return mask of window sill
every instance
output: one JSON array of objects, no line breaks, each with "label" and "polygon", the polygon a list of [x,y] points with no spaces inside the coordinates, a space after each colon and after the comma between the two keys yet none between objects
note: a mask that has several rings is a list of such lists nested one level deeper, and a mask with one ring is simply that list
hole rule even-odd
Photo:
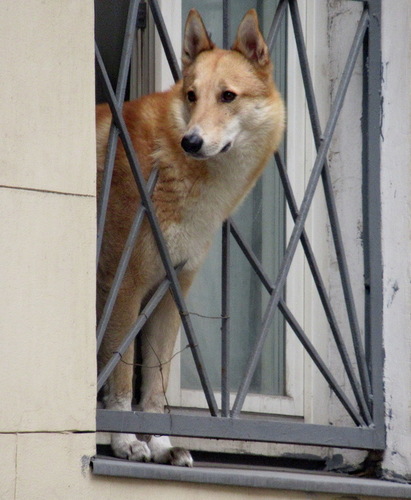
[{"label": "window sill", "polygon": [[257,469],[253,468],[242,468],[231,465],[227,466],[212,464],[198,463],[192,468],[184,468],[148,463],[137,463],[104,456],[98,455],[92,459],[92,469],[94,474],[98,475],[144,479],[150,479],[224,485],[242,487],[249,487],[321,493],[330,493],[371,496],[382,498],[394,498],[411,499],[411,485],[398,483],[375,479],[358,478],[340,474],[306,471],[293,471],[276,468]]}]

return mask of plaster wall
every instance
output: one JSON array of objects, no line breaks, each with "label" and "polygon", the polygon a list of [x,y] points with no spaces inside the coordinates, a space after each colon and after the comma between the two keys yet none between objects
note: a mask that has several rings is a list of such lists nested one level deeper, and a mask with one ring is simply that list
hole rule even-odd
[{"label": "plaster wall", "polygon": [[384,376],[386,411],[387,445],[383,466],[388,477],[402,476],[411,479],[411,340],[410,332],[411,321],[411,262],[410,258],[411,214],[410,197],[411,175],[411,41],[409,35],[411,28],[411,3],[406,0],[389,1],[383,0],[382,27],[383,106],[381,159],[382,165],[381,181],[382,193],[382,239],[384,294],[384,309],[383,314],[385,362]]}]

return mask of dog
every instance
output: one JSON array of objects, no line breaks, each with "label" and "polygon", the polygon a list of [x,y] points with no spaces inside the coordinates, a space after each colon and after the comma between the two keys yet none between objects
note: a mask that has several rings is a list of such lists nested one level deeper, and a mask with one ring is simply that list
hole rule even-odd
[{"label": "dog", "polygon": [[[152,196],[156,214],[174,265],[185,263],[178,276],[182,291],[186,295],[216,232],[249,192],[261,174],[268,160],[279,146],[284,130],[284,104],[273,80],[273,69],[267,46],[260,32],[256,12],[249,10],[239,25],[235,41],[230,51],[217,48],[208,35],[200,14],[194,9],[189,12],[185,27],[182,58],[183,78],[166,92],[151,94],[124,104],[123,113],[145,180],[155,166],[158,170],[158,178]],[[164,277],[165,273],[148,221],[144,220],[99,353],[99,369],[105,365],[137,318],[142,306]],[[139,409],[146,412],[163,413],[170,363],[180,322],[179,314],[169,291],[147,321],[140,336],[142,360]],[[123,147],[119,143],[115,161],[103,243],[98,269],[97,314],[102,312],[130,226],[140,199]],[[182,448],[173,447],[168,436],[148,436],[114,433],[111,437],[111,446],[115,456],[131,460],[191,466],[193,462],[190,453]],[[103,400],[106,408],[114,410],[131,410],[134,352],[131,346],[105,384]],[[101,182],[111,120],[111,114],[107,104],[97,106],[97,140],[98,186]]]}]

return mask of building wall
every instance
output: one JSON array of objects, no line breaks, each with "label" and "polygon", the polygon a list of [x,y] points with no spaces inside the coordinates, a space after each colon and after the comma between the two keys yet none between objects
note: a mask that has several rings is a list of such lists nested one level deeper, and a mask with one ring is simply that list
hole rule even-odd
[{"label": "building wall", "polygon": [[384,459],[383,466],[388,477],[402,476],[411,480],[411,340],[410,332],[411,320],[411,255],[410,248],[411,226],[411,92],[411,38],[403,35],[411,31],[411,3],[406,0],[399,0],[392,2],[384,0],[382,17],[383,101],[382,140],[381,150],[382,156],[382,239],[384,286],[384,334],[385,368],[384,378],[386,406],[387,449]]},{"label": "building wall", "polygon": [[[95,340],[95,182],[93,1],[89,0],[3,0],[0,22],[1,97],[0,131],[2,140],[0,155],[0,299],[2,305],[0,319],[0,380],[1,394],[0,417],[0,498],[5,500],[68,499],[127,499],[135,497],[192,499],[221,498],[320,499],[341,498],[336,496],[202,485],[93,477],[89,467],[89,459],[95,452],[95,399],[96,393]],[[410,432],[406,414],[398,412],[397,407],[410,404],[395,384],[400,374],[405,374],[410,382],[409,359],[410,348],[402,336],[397,347],[387,345],[387,385],[392,391],[389,439],[397,451],[405,456]],[[390,227],[390,222],[396,215],[390,211],[390,200],[401,200],[399,207],[406,208],[409,184],[403,184],[387,169],[385,247],[386,256],[401,248],[401,257],[409,271],[409,260],[402,233]],[[393,278],[398,281],[398,291],[386,318],[387,329],[397,323],[402,332],[409,323],[407,278],[400,265],[389,269],[387,256],[386,279],[387,287]],[[389,116],[387,107],[385,127],[396,127],[394,111],[398,103],[394,94]],[[385,462],[387,470],[397,470],[398,460],[393,453]],[[403,365],[394,367],[390,356],[400,357]],[[404,155],[397,158],[399,171],[404,172]],[[409,136],[409,120],[404,126],[402,142]],[[389,243],[391,236],[399,243],[393,249]],[[404,457],[404,473],[411,469]],[[408,219],[403,225],[409,236]]]}]

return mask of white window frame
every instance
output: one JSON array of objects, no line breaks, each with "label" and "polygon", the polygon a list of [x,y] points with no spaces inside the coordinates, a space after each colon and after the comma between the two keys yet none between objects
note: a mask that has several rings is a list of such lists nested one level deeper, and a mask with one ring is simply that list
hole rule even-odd
[{"label": "white window frame", "polygon": [[[256,394],[248,394],[242,411],[271,414],[302,419],[308,422],[314,421],[314,414],[323,413],[321,420],[326,419],[326,409],[314,405],[314,400],[327,398],[328,385],[313,370],[309,357],[288,325],[286,331],[286,364],[285,368],[286,396],[268,396]],[[293,125],[287,129],[287,161],[289,174],[298,202],[302,198],[305,185],[316,155],[300,71],[292,27],[288,28],[288,85],[287,122]],[[328,327],[318,322],[325,321],[317,317],[311,303],[315,294],[309,269],[302,252],[298,251],[287,281],[287,303],[308,333],[316,330],[323,331]],[[322,57],[327,61],[326,46],[325,42],[327,21],[323,19],[327,14],[326,5],[322,2],[311,3],[304,0],[300,5],[300,11],[306,31],[307,51],[311,59]],[[167,399],[170,406],[184,412],[184,408],[196,408],[206,410],[207,405],[202,391],[181,389],[180,366],[180,357],[178,353],[173,360],[171,368]],[[170,38],[177,55],[181,54],[181,0],[163,0],[159,3]],[[156,35],[155,81],[157,90],[167,89],[174,83],[158,35]],[[325,227],[326,212],[323,198],[319,197],[314,203],[311,216],[305,226],[311,241],[313,241],[314,225]],[[328,80],[323,78],[323,88],[316,89],[325,105],[320,114],[328,115]],[[328,248],[323,238],[317,238],[316,253],[325,264],[328,257]],[[317,65],[312,64],[313,78],[316,83],[321,82],[321,76],[316,74]],[[318,339],[320,343],[319,350],[323,354],[328,347],[324,339]],[[287,234],[293,226],[291,217],[287,212]],[[176,352],[180,350],[180,341],[176,342]],[[217,401],[222,397],[216,392]]]}]

